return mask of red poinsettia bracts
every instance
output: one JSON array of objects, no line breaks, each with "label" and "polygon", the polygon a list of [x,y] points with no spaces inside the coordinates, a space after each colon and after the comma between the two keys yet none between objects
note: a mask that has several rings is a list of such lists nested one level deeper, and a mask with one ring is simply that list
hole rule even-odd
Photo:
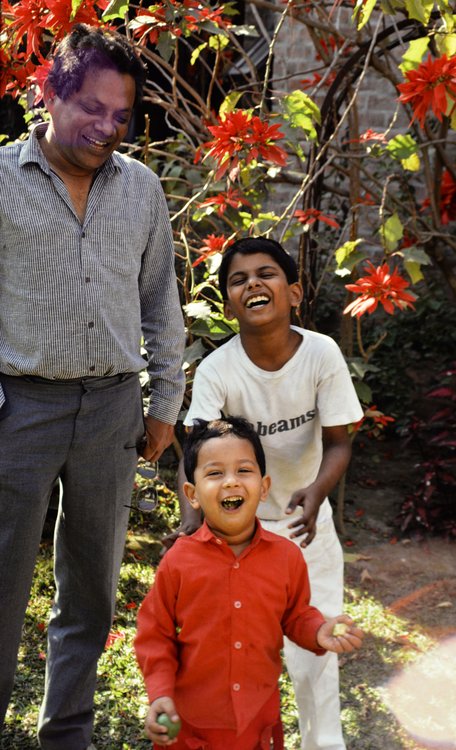
[{"label": "red poinsettia bracts", "polygon": [[404,291],[410,284],[399,273],[396,269],[390,270],[388,264],[384,263],[376,268],[369,260],[367,263],[368,271],[367,275],[358,279],[356,283],[345,285],[347,290],[361,295],[344,309],[344,314],[350,314],[359,318],[366,312],[370,314],[374,312],[380,302],[388,314],[394,314],[395,307],[402,310],[408,307],[414,309],[413,301],[417,298],[413,293]]},{"label": "red poinsettia bracts", "polygon": [[[287,153],[273,142],[284,137],[278,124],[270,125],[266,121],[243,110],[236,110],[219,119],[218,125],[207,127],[215,139],[208,142],[202,146],[208,151],[207,156],[213,157],[219,165],[215,176],[217,180],[229,170],[232,175],[243,159],[247,165],[254,160],[262,159],[283,167],[287,160]],[[198,159],[199,155],[194,158]]]},{"label": "red poinsettia bracts", "polygon": [[[157,43],[161,34],[167,32],[177,38],[190,32],[198,31],[203,24],[209,22],[222,29],[231,26],[231,22],[221,16],[224,12],[224,5],[214,9],[204,6],[197,0],[185,0],[181,2],[177,0],[170,0],[166,2],[159,2],[147,8],[138,8],[136,17],[130,22],[130,28],[134,37],[140,40],[143,45],[149,42],[153,45]],[[183,8],[188,12],[182,13]]]},{"label": "red poinsettia bracts", "polygon": [[[441,222],[444,226],[451,221],[456,220],[456,182],[451,174],[447,169],[443,173],[440,185],[440,200],[439,205]],[[426,198],[423,202],[421,208],[422,211],[430,206],[430,199]]]},{"label": "red poinsettia bracts", "polygon": [[42,36],[45,25],[43,21],[49,13],[49,9],[45,0],[22,0],[15,4],[5,3],[3,12],[12,18],[12,20],[8,27],[8,33],[15,41],[18,46],[26,36],[26,44],[25,55],[28,60],[33,53],[40,61],[44,60],[41,50]]},{"label": "red poinsettia bracts", "polygon": [[317,220],[323,222],[332,227],[336,228],[340,227],[339,223],[332,217],[328,216],[324,214],[320,211],[316,209],[309,208],[304,210],[297,209],[294,214],[294,216],[299,222],[305,226],[310,226],[316,222]]},{"label": "red poinsettia bracts", "polygon": [[241,194],[239,190],[230,187],[227,191],[223,191],[212,197],[206,199],[197,206],[202,207],[214,205],[218,206],[217,212],[219,216],[222,216],[225,212],[228,206],[238,209],[243,205],[248,206],[252,205]]},{"label": "red poinsettia bracts", "polygon": [[456,220],[456,182],[448,170],[445,170],[442,177],[440,196],[440,211],[442,224],[447,224],[451,221]]},{"label": "red poinsettia bracts", "polygon": [[426,115],[431,108],[439,122],[444,115],[448,114],[448,97],[456,102],[456,56],[448,57],[444,55],[434,59],[429,55],[426,61],[422,62],[416,69],[406,71],[405,76],[407,81],[398,85],[400,93],[399,101],[411,104],[414,113],[411,122],[417,119],[423,129]]},{"label": "red poinsettia bracts", "polygon": [[198,250],[201,256],[192,263],[192,267],[195,267],[212,255],[223,252],[225,248],[232,244],[232,240],[230,240],[223,235],[219,235],[211,234],[203,240],[203,247]]}]

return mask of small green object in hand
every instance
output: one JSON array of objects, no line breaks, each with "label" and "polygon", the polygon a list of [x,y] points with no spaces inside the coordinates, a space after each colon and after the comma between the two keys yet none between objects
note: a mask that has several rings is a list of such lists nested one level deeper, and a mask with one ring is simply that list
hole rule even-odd
[{"label": "small green object in hand", "polygon": [[168,735],[170,739],[174,739],[178,734],[181,728],[181,721],[179,720],[176,722],[171,721],[171,720],[166,713],[160,713],[157,718],[157,722],[161,725],[166,727],[168,731]]},{"label": "small green object in hand", "polygon": [[333,629],[333,636],[337,637],[345,635],[348,629],[348,625],[345,623],[336,623],[336,624]]}]

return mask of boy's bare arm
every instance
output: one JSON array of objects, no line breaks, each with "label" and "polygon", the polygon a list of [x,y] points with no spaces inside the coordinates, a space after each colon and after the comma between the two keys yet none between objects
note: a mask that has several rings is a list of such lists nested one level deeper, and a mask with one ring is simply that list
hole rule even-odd
[{"label": "boy's bare arm", "polygon": [[202,525],[202,515],[200,510],[194,510],[186,498],[183,491],[183,486],[186,480],[182,458],[179,463],[178,472],[178,487],[177,491],[179,503],[181,522],[179,527],[173,532],[162,539],[162,543],[166,549],[170,549],[179,536],[187,536],[195,532]]},{"label": "boy's bare arm", "polygon": [[291,497],[286,513],[291,514],[298,506],[302,506],[302,515],[288,527],[292,530],[290,538],[305,536],[300,546],[305,547],[312,542],[316,534],[316,522],[319,509],[322,502],[336,485],[347,469],[351,456],[351,442],[346,425],[322,428],[323,454],[318,474],[314,482],[307,487],[296,490]]}]

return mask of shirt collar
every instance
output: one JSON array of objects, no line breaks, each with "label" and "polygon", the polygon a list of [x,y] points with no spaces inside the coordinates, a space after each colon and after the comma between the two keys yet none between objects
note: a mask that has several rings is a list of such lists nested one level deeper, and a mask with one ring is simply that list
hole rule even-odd
[{"label": "shirt collar", "polygon": [[[19,158],[19,164],[22,166],[28,163],[37,163],[46,174],[50,173],[50,167],[39,144],[39,140],[43,137],[48,127],[48,123],[40,123],[31,130],[29,138],[25,142]],[[109,176],[114,174],[115,170],[122,170],[122,159],[120,154],[114,152],[97,172],[102,172]]]},{"label": "shirt collar", "polygon": [[[263,528],[258,518],[256,518],[256,526],[254,536],[249,546],[245,551],[254,547],[261,541],[270,542],[274,541],[274,535]],[[217,540],[217,538],[209,528],[205,520],[202,525],[193,535],[193,538],[203,542],[213,542]],[[226,542],[223,542],[227,547]]]}]

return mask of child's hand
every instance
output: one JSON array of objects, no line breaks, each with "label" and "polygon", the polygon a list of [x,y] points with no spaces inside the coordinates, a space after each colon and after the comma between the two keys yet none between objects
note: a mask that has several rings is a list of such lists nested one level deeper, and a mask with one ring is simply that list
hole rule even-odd
[{"label": "child's hand", "polygon": [[157,719],[160,714],[166,714],[171,723],[180,725],[180,720],[173,701],[170,697],[164,696],[155,700],[150,706],[145,722],[145,731],[148,738],[156,744],[168,746],[175,743],[176,739],[169,736],[167,727],[157,722]]},{"label": "child's hand", "polygon": [[350,652],[361,647],[364,634],[362,630],[358,628],[348,615],[343,614],[327,620],[319,629],[317,635],[317,641],[320,646],[326,650],[338,653]]}]

